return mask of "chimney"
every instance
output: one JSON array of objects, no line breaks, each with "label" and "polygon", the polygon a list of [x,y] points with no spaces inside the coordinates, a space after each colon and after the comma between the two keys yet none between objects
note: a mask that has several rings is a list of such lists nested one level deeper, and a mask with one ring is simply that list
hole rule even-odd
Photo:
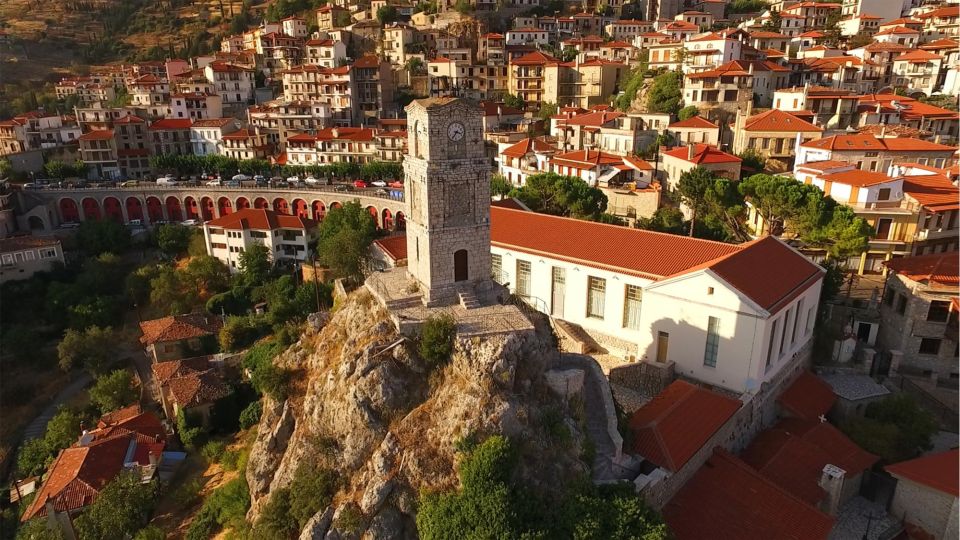
[{"label": "chimney", "polygon": [[92,442],[94,438],[88,431],[84,429],[78,441],[78,446],[83,447],[88,446]]},{"label": "chimney", "polygon": [[881,128],[880,139],[885,138],[886,126],[886,124],[883,124]]},{"label": "chimney", "polygon": [[688,146],[687,159],[688,161],[692,161],[694,157],[695,151],[695,145],[691,143]]},{"label": "chimney", "polygon": [[830,515],[836,515],[841,502],[841,498],[845,477],[845,471],[837,466],[830,464],[826,464],[823,469],[821,477],[818,483],[826,492],[826,496],[820,505],[822,511]]},{"label": "chimney", "polygon": [[148,454],[149,464],[155,467],[159,465],[160,457],[155,450],[151,450]]}]

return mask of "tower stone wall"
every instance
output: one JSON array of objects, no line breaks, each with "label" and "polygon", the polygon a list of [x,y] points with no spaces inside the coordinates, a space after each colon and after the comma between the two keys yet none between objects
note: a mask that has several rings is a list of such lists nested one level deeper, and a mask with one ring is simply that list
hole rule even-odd
[{"label": "tower stone wall", "polygon": [[404,161],[405,186],[409,203],[407,221],[408,273],[417,283],[428,306],[456,301],[457,293],[471,290],[491,280],[490,245],[490,165],[483,148],[481,111],[476,103],[456,98],[434,98],[414,101],[406,109],[408,117],[408,153]]}]

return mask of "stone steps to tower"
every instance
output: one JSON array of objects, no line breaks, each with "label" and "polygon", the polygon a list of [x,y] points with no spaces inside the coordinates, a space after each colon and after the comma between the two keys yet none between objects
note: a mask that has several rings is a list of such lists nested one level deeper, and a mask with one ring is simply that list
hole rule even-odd
[{"label": "stone steps to tower", "polygon": [[458,293],[460,305],[465,309],[473,309],[481,307],[481,305],[476,295],[473,291],[462,291]]}]

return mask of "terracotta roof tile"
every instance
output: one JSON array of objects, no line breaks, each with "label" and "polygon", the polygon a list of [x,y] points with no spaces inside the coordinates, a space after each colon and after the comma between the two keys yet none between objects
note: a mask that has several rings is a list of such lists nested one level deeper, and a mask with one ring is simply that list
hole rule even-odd
[{"label": "terracotta roof tile", "polygon": [[664,154],[697,164],[726,163],[740,163],[743,159],[722,151],[711,145],[703,144],[694,144],[694,154],[692,159],[688,159],[688,147],[682,146],[668,151]]},{"label": "terracotta roof tile", "polygon": [[109,130],[95,130],[82,134],[79,138],[79,140],[108,140],[114,138],[114,134],[113,130],[107,129]]},{"label": "terracotta roof tile", "polygon": [[744,461],[770,480],[788,492],[812,505],[820,503],[827,493],[819,484],[824,467],[828,464],[844,469],[846,477],[853,478],[879,461],[878,457],[863,450],[830,423],[816,420],[785,419],[774,427],[759,434],[741,456]]},{"label": "terracotta roof tile", "polygon": [[558,148],[540,138],[526,138],[504,149],[501,153],[502,156],[519,158],[530,152],[555,152]]},{"label": "terracotta roof tile", "polygon": [[914,281],[956,287],[960,282],[960,264],[956,252],[951,252],[898,258],[883,262],[889,269]]},{"label": "terracotta roof tile", "polygon": [[164,118],[155,121],[147,128],[151,130],[178,129],[188,129],[191,127],[192,123],[191,119]]},{"label": "terracotta roof tile", "polygon": [[153,363],[152,369],[155,378],[158,384],[162,384],[172,378],[185,376],[191,373],[196,373],[204,371],[211,368],[209,355],[189,358]]},{"label": "terracotta roof tile", "polygon": [[374,241],[376,245],[395,261],[403,260],[407,258],[407,244],[405,235],[396,235],[385,238],[381,238]]},{"label": "terracotta roof tile", "polygon": [[140,339],[142,343],[147,344],[175,341],[216,334],[222,326],[222,320],[218,317],[203,313],[192,313],[194,314],[177,315],[141,322],[140,327],[143,334]]},{"label": "terracotta roof tile", "polygon": [[836,400],[832,387],[814,374],[805,370],[778,398],[777,402],[795,416],[809,420],[815,420],[828,412]]},{"label": "terracotta roof tile", "polygon": [[187,408],[213,402],[228,395],[231,390],[215,370],[209,369],[202,372],[195,372],[179,377],[171,378],[161,385],[161,390],[169,393],[171,399],[182,408]]},{"label": "terracotta roof tile", "polygon": [[728,452],[718,448],[705,464],[663,508],[663,517],[677,540],[701,540],[707,538],[719,540],[766,539],[791,540],[808,540],[827,539],[835,520],[807,503],[788,493]]},{"label": "terracotta roof tile", "polygon": [[297,229],[312,229],[317,225],[314,220],[294,215],[280,213],[267,209],[246,208],[209,221],[205,226],[236,230],[271,230],[280,228]]},{"label": "terracotta roof tile", "polygon": [[945,176],[941,174],[929,174],[927,175],[914,175],[904,177],[903,185],[904,193],[908,195],[929,210],[937,212],[957,209],[960,201],[960,188]]},{"label": "terracotta roof tile", "polygon": [[886,466],[887,472],[899,478],[903,478],[932,488],[951,495],[956,498],[960,495],[960,449],[950,450]]},{"label": "terracotta roof tile", "polygon": [[771,110],[750,117],[745,120],[744,129],[748,131],[775,132],[823,132],[823,128],[819,127],[799,118],[793,114],[776,109]]},{"label": "terracotta roof tile", "polygon": [[740,408],[740,401],[716,393],[677,379],[651,401],[633,413],[629,423],[632,437],[632,450],[649,461],[673,472],[679,471],[693,455],[697,453],[710,438]]},{"label": "terracotta roof tile", "polygon": [[717,129],[719,126],[699,116],[694,116],[685,120],[679,121],[672,123],[668,126],[668,129],[679,128]]}]

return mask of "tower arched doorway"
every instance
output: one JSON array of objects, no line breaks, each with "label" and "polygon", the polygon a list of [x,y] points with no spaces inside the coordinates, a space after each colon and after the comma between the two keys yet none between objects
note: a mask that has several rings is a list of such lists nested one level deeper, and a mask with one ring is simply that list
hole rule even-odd
[{"label": "tower arched doorway", "polygon": [[454,281],[459,282],[469,280],[468,261],[468,252],[464,249],[454,252]]}]

